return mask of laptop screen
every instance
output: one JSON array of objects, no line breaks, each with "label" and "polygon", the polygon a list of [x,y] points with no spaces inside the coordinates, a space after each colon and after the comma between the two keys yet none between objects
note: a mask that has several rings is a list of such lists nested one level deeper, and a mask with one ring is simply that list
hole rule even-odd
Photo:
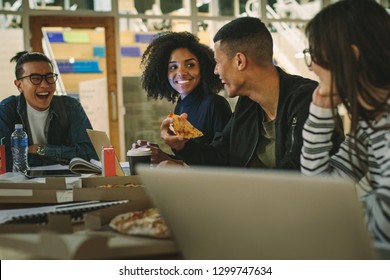
[{"label": "laptop screen", "polygon": [[185,258],[190,259],[370,259],[375,257],[371,242],[363,218],[363,212],[357,197],[354,184],[345,181],[321,177],[315,178],[304,177],[297,173],[269,171],[255,169],[181,168],[177,167],[151,168],[147,166],[139,166],[138,170],[146,190],[166,221]]}]

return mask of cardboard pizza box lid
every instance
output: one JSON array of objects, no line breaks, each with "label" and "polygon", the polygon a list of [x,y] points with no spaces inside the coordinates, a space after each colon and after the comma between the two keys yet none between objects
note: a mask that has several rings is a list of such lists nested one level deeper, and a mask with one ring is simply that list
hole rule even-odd
[{"label": "cardboard pizza box lid", "polygon": [[129,200],[129,204],[132,204],[136,210],[144,209],[147,207],[151,207],[152,203],[145,191],[144,186],[136,187],[128,187],[106,188],[96,188],[100,186],[107,184],[118,185],[131,183],[137,185],[141,185],[140,181],[139,176],[124,176],[104,177],[99,176],[95,177],[81,178],[81,188],[74,189],[73,196],[74,201],[80,201],[93,200],[106,201],[124,199]]},{"label": "cardboard pizza box lid", "polygon": [[112,231],[104,231],[94,232],[86,230],[70,234],[60,234],[51,232],[47,232],[23,234],[0,234],[0,247],[11,248],[25,252],[37,258],[60,259],[116,259],[163,258],[168,255],[176,258],[180,258],[179,252],[172,239],[162,240],[149,238],[130,236],[116,233]]},{"label": "cardboard pizza box lid", "polygon": [[[73,201],[73,191],[67,187],[67,182],[66,184],[65,178],[56,178],[47,178],[40,182],[31,181],[15,182],[0,182],[0,203],[5,204],[20,204],[29,203],[33,204],[52,203],[60,203]],[[12,205],[13,208],[16,208],[16,205]],[[2,208],[6,207],[2,204]]]}]

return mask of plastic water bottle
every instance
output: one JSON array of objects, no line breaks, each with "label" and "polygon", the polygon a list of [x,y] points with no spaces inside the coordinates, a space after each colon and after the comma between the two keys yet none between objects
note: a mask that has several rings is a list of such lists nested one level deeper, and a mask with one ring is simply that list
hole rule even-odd
[{"label": "plastic water bottle", "polygon": [[13,161],[13,172],[17,172],[26,173],[29,168],[28,163],[28,138],[27,134],[23,129],[23,125],[21,124],[15,124],[15,130],[11,135],[11,146]]}]

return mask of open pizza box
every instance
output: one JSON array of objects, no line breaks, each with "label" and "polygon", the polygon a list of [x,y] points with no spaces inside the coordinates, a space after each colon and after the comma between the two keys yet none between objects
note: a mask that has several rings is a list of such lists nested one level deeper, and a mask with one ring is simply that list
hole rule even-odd
[{"label": "open pizza box", "polygon": [[[21,259],[140,259],[148,258],[157,259],[173,258],[175,259],[182,258],[177,247],[172,239],[159,239],[144,237],[132,236],[116,232],[108,227],[109,221],[117,215],[128,211],[145,209],[151,204],[134,204],[126,203],[124,204],[116,205],[90,212],[84,213],[84,222],[75,225],[67,215],[55,215],[49,216],[49,222],[45,225],[36,225],[32,228],[33,225],[0,225],[0,251],[4,248],[9,251],[13,260],[16,252]],[[2,254],[2,259],[8,259],[6,253]]]},{"label": "open pizza box", "polygon": [[[123,176],[103,177],[99,176],[97,177],[81,178],[81,188],[74,189],[74,201],[97,200],[101,201],[126,200],[129,201],[125,204],[118,205],[96,211],[89,212],[84,215],[85,227],[91,229],[96,230],[105,226],[117,215],[131,211],[142,210],[153,207],[153,204],[141,183],[139,176]],[[116,185],[118,187],[106,188],[102,188],[99,186],[108,185]],[[131,184],[136,186],[134,187],[125,187],[126,184]]]},{"label": "open pizza box", "polygon": [[111,229],[108,225],[112,218],[117,215],[131,211],[146,209],[153,206],[144,193],[144,195],[139,194],[139,200],[128,201],[127,203],[120,204],[84,213],[82,222],[75,225],[67,215],[51,215],[47,224],[43,225],[24,225],[22,224],[0,225],[0,248],[8,248],[12,251],[19,251],[28,255],[21,258],[37,259],[41,258],[60,259],[106,259],[173,258],[181,258],[177,247],[172,239],[157,239],[145,237],[130,236],[125,234],[118,233]]},{"label": "open pizza box", "polygon": [[[171,239],[163,240],[141,237],[123,235],[112,231],[94,231],[84,230],[73,233],[66,233],[60,234],[47,231],[43,231],[39,233],[34,233],[22,234],[18,233],[6,234],[0,234],[0,247],[23,253],[21,259],[64,259],[68,260],[73,259],[139,259],[150,258],[154,259],[163,258],[181,258],[178,249]],[[8,259],[7,256],[2,256],[2,259]],[[16,259],[12,255],[11,259]]]},{"label": "open pizza box", "polygon": [[[94,177],[80,178],[81,184],[81,188],[74,189],[74,201],[81,201],[94,200],[105,201],[126,199],[133,203],[141,203],[149,202],[149,200],[138,176],[116,176],[108,177],[96,176]],[[106,185],[115,186],[110,188],[102,187],[103,186],[108,186]],[[134,187],[126,187],[126,185],[134,185]]]},{"label": "open pizza box", "polygon": [[64,178],[54,177],[47,177],[40,182],[27,180],[20,182],[0,182],[0,198],[1,208],[16,207],[16,204],[34,204],[57,203],[61,203],[73,201],[73,191],[68,186]]},{"label": "open pizza box", "polygon": [[[108,184],[119,185],[132,183],[138,185],[140,181],[138,176],[130,176],[104,177],[98,176],[94,177],[79,178],[79,182],[78,186],[71,190],[67,189],[64,182],[64,178],[46,178],[46,183],[15,183],[0,185],[0,193],[7,194],[0,197],[0,210],[28,209],[27,208],[44,206],[63,207],[60,202],[73,203],[79,203],[97,201],[102,203],[113,204],[108,207],[92,209],[92,211],[83,212],[82,219],[75,221],[72,215],[60,215],[56,214],[47,216],[49,217],[45,222],[35,223],[28,223],[18,222],[0,224],[0,234],[7,233],[37,233],[48,230],[53,232],[62,233],[67,233],[74,231],[75,223],[80,228],[87,230],[106,230],[111,231],[107,225],[117,215],[137,210],[143,210],[154,206],[142,186],[138,187],[97,188],[97,186]],[[126,200],[126,203],[114,204],[114,201]]]},{"label": "open pizza box", "polygon": [[[76,202],[61,204],[48,204],[30,207],[26,207],[6,209],[0,209],[0,234],[5,233],[26,233],[39,232],[47,230],[59,233],[65,233],[74,232],[81,229],[101,229],[103,225],[109,222],[112,217],[122,213],[131,211],[136,207],[128,203],[128,200],[115,200],[117,201],[102,202],[98,201]],[[136,206],[142,208],[142,205]]]}]

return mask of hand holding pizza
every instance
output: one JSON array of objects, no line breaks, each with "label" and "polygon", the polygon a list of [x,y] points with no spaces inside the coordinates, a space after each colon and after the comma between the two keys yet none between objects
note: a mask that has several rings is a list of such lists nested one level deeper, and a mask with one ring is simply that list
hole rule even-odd
[{"label": "hand holding pizza", "polygon": [[[170,128],[173,123],[173,118],[169,114],[168,117],[162,121],[162,123],[160,127],[161,137],[167,145],[176,150],[181,150],[184,148],[185,144],[189,139],[185,139],[182,135],[175,135],[173,131]],[[183,113],[183,114],[179,116],[185,119],[187,118],[187,114]]]}]

